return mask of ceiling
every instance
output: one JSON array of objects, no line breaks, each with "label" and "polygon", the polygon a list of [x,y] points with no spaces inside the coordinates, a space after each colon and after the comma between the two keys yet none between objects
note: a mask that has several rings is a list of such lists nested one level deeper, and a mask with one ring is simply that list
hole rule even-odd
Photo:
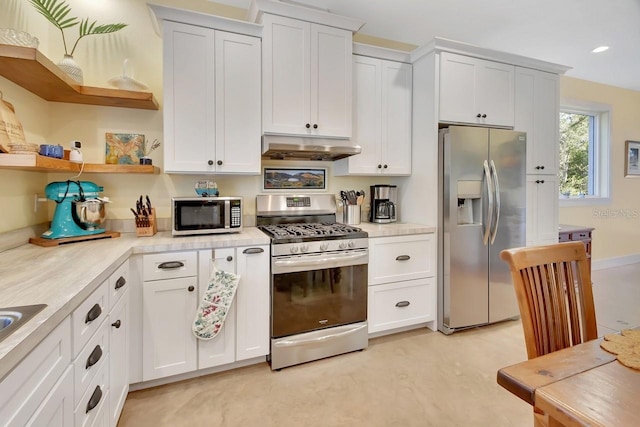
[{"label": "ceiling", "polygon": [[[468,43],[482,47],[517,54],[572,67],[565,75],[633,90],[640,91],[640,0],[466,0],[296,0],[297,3],[325,9],[337,14],[361,19],[367,22],[358,33],[420,46],[437,36]],[[252,0],[212,0],[219,3],[247,9]],[[610,46],[610,50],[597,54],[590,52],[600,45]]]}]

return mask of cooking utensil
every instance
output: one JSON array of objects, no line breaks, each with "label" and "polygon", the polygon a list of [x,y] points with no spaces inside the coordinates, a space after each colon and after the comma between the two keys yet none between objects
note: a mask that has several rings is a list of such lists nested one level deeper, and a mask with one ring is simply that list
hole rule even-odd
[{"label": "cooking utensil", "polygon": [[82,201],[74,201],[73,204],[75,218],[81,226],[87,229],[92,229],[100,225],[104,220],[106,216],[106,212],[105,203],[97,199],[89,199]]}]

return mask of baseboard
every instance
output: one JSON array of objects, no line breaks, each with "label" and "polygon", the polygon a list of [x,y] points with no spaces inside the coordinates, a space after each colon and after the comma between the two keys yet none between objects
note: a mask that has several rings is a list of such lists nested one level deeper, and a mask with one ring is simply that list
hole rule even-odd
[{"label": "baseboard", "polygon": [[640,263],[640,254],[633,254],[619,257],[597,260],[592,260],[592,270],[597,270],[618,267],[631,264]]}]

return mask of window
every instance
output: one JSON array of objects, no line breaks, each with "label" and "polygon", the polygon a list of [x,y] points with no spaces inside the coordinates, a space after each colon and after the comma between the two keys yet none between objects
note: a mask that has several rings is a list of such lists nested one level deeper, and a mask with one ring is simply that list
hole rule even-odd
[{"label": "window", "polygon": [[558,172],[560,197],[563,205],[601,203],[606,202],[609,197],[609,132],[610,110],[608,106],[590,104],[575,106],[561,106],[559,122],[560,131],[559,158],[559,167]]}]

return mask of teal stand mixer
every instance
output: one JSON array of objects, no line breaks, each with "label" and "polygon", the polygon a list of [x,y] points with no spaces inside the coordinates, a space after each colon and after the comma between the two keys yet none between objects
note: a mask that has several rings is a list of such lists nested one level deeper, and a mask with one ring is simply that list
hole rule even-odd
[{"label": "teal stand mixer", "polygon": [[105,204],[109,201],[105,198],[99,198],[98,193],[104,191],[103,187],[88,181],[65,181],[61,182],[51,182],[45,188],[45,197],[56,202],[56,207],[50,229],[42,234],[41,238],[52,239],[94,235],[104,233],[105,229],[99,227],[105,218]]}]

